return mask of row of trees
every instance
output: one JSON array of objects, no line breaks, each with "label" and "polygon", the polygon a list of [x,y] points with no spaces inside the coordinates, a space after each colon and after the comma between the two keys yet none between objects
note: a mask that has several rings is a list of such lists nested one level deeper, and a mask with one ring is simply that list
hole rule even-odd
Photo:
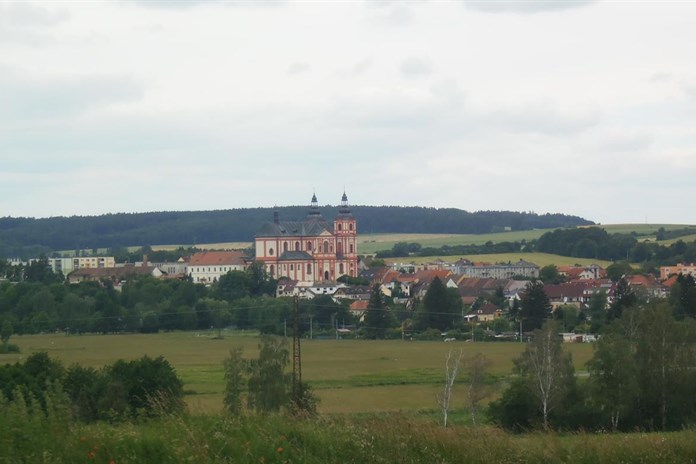
[{"label": "row of trees", "polygon": [[[125,247],[169,243],[214,243],[234,241],[249,241],[263,224],[272,218],[273,208],[249,208],[228,210],[176,212],[125,213],[90,216],[58,217],[41,219],[0,217],[0,258],[20,257],[27,258],[36,256],[42,251]],[[353,206],[352,210],[362,230],[369,233],[486,233],[500,231],[507,227],[517,230],[563,227],[591,224],[591,222],[578,217],[559,214],[540,215],[527,212],[493,211],[468,212],[459,209],[385,206]],[[282,218],[304,218],[308,208],[303,206],[277,207]],[[336,206],[324,206],[319,210],[330,221],[337,212]]]},{"label": "row of trees", "polygon": [[696,418],[696,399],[693,395],[693,387],[696,377],[693,367],[696,360],[696,322],[692,319],[676,320],[667,302],[629,308],[609,326],[594,347],[594,354],[587,364],[589,377],[585,383],[575,375],[571,355],[563,350],[557,322],[548,320],[541,329],[537,329],[522,355],[514,361],[516,377],[498,401],[491,403],[489,413],[494,422],[513,430],[527,430],[538,427],[563,429],[660,430],[676,430],[693,423]]},{"label": "row of trees", "polygon": [[183,410],[183,384],[170,364],[163,357],[153,358],[145,356],[139,359],[129,361],[119,360],[100,369],[85,367],[75,364],[66,369],[60,361],[49,358],[46,353],[40,352],[29,356],[24,363],[7,364],[0,367],[0,400],[33,404],[45,411],[53,393],[64,392],[69,400],[73,416],[84,421],[123,419],[152,416]]},{"label": "row of trees", "polygon": [[[645,271],[654,271],[657,266],[679,262],[696,262],[696,241],[686,242],[680,240],[668,245],[664,245],[658,242],[639,241],[634,234],[610,234],[604,229],[597,227],[582,228],[560,229],[543,234],[536,242],[534,246],[537,251],[575,257],[608,260],[614,261],[623,260],[642,264]],[[694,233],[692,229],[684,229],[682,233],[690,232]],[[665,231],[663,236],[668,236]]]}]

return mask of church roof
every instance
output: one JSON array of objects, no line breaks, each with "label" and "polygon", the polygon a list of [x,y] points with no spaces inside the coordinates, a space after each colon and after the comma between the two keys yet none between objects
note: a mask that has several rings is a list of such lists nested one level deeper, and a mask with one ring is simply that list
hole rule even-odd
[{"label": "church roof", "polygon": [[302,251],[287,251],[283,252],[279,258],[280,261],[309,260],[313,260],[312,256],[306,252]]},{"label": "church roof", "polygon": [[329,232],[326,222],[320,221],[313,220],[309,221],[281,221],[277,223],[271,222],[264,223],[257,233],[256,237],[274,237],[285,236],[289,237],[312,236],[317,236],[325,231]]}]

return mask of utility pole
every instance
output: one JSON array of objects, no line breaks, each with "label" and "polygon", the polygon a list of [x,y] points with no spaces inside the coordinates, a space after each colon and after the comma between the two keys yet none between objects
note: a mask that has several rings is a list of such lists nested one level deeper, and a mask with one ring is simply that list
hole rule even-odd
[{"label": "utility pole", "polygon": [[299,323],[299,306],[298,297],[296,294],[293,299],[294,312],[293,331],[293,366],[292,389],[292,400],[295,405],[300,404],[301,388],[301,355]]}]

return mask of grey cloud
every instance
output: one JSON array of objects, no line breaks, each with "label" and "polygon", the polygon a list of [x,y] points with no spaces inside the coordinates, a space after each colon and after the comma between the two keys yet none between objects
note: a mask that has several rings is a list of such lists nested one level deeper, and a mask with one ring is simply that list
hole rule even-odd
[{"label": "grey cloud", "polygon": [[169,9],[187,9],[209,4],[214,4],[233,7],[273,7],[285,4],[287,0],[238,0],[234,1],[226,0],[127,0],[143,7]]},{"label": "grey cloud", "polygon": [[69,14],[65,9],[54,10],[22,2],[10,2],[12,3],[0,4],[0,24],[6,24],[14,27],[39,26],[43,27],[55,25],[70,18]]},{"label": "grey cloud", "polygon": [[408,58],[401,63],[400,68],[401,73],[406,77],[410,78],[423,76],[432,73],[432,66],[428,59],[412,58]]},{"label": "grey cloud", "polygon": [[611,152],[629,152],[641,150],[648,148],[653,144],[653,138],[647,134],[639,133],[635,133],[633,134],[615,134],[608,137],[603,141],[602,146]]},{"label": "grey cloud", "polygon": [[16,121],[24,119],[44,118],[48,119],[52,118],[70,116],[92,108],[113,103],[138,100],[143,97],[143,88],[130,78],[114,76],[88,76],[64,78],[38,78],[0,66],[0,101],[4,102],[0,108],[0,118],[9,121]]},{"label": "grey cloud", "polygon": [[10,3],[0,3],[0,43],[15,43],[32,46],[40,46],[51,42],[55,39],[48,33],[51,27],[69,19],[71,15],[64,9],[54,10],[21,2],[12,2]]},{"label": "grey cloud", "polygon": [[347,68],[339,69],[336,73],[341,77],[346,77],[348,78],[355,77],[362,74],[369,69],[372,65],[372,57],[368,57],[358,62],[353,64]]},{"label": "grey cloud", "polygon": [[464,0],[464,4],[466,8],[488,13],[510,13],[531,14],[552,11],[556,11],[588,6],[596,2],[598,0],[501,0],[497,1],[485,0]]},{"label": "grey cloud", "polygon": [[334,101],[329,111],[329,119],[341,125],[368,128],[408,128],[416,126],[427,126],[439,121],[453,117],[461,108],[462,96],[454,84],[445,82],[434,86],[426,91],[409,92],[381,89],[374,91],[344,95]]},{"label": "grey cloud", "polygon": [[501,128],[510,132],[533,133],[554,136],[568,135],[581,132],[599,124],[601,117],[599,110],[585,110],[577,111],[559,109],[555,102],[542,101],[529,103],[513,108],[503,108],[481,116],[481,121]]},{"label": "grey cloud", "polygon": [[649,81],[653,83],[669,81],[673,79],[673,75],[671,73],[663,72],[655,72],[649,77]]},{"label": "grey cloud", "polygon": [[289,75],[297,74],[309,71],[311,67],[308,63],[304,62],[296,62],[291,64],[288,68],[287,73]]}]

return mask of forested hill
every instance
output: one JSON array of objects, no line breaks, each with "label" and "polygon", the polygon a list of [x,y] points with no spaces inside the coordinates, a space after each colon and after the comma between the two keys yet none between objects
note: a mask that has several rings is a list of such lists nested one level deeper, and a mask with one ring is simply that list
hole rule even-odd
[{"label": "forested hill", "polygon": [[[31,249],[61,250],[103,248],[165,244],[183,244],[252,241],[255,233],[263,223],[272,220],[274,208],[248,208],[242,209],[207,211],[135,213],[108,214],[99,216],[54,217],[45,219],[0,217],[0,257],[10,257],[24,255]],[[416,207],[374,206],[353,206],[352,210],[358,222],[358,230],[363,233],[485,233],[501,231],[508,227],[514,230],[566,227],[592,224],[592,222],[579,217],[560,214],[543,214],[503,211],[490,211],[470,212],[451,208],[443,209]],[[278,207],[281,220],[303,219],[309,209],[305,206]],[[320,207],[322,215],[329,221],[333,220],[339,208],[335,206]]]}]

